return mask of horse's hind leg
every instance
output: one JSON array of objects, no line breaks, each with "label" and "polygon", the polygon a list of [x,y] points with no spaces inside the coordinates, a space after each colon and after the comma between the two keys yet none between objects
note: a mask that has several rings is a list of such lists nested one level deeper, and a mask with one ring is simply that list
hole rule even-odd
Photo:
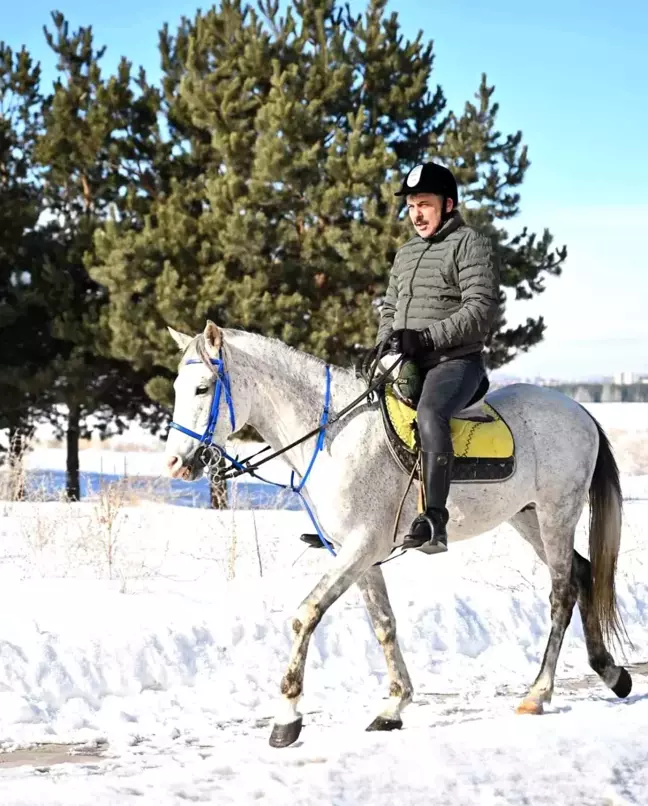
[{"label": "horse's hind leg", "polygon": [[[590,665],[608,687],[619,697],[625,697],[629,695],[632,686],[631,677],[624,668],[616,665],[612,656],[605,647],[600,623],[591,602],[592,590],[592,575],[590,562],[574,550],[572,556],[572,579],[577,591],[577,598]],[[540,524],[534,507],[529,507],[519,513],[510,520],[511,525],[529,542],[543,562],[548,563],[542,539]]]},{"label": "horse's hind leg", "polygon": [[396,621],[390,604],[382,570],[378,567],[371,567],[357,583],[362,593],[377,639],[383,648],[390,682],[388,704],[367,729],[368,731],[400,729],[402,727],[401,712],[411,701],[413,689],[406,665],[396,638]]},{"label": "horse's hind leg", "polygon": [[619,697],[625,697],[629,695],[632,686],[631,677],[625,669],[616,665],[612,656],[605,647],[600,623],[592,603],[592,574],[590,562],[574,550],[573,564],[574,568],[574,574],[578,588],[578,601],[590,666],[601,678],[606,685]]},{"label": "horse's hind leg", "polygon": [[573,555],[574,533],[578,515],[571,506],[554,510],[551,515],[542,511],[526,510],[511,520],[511,524],[532,544],[542,559],[547,563],[550,573],[552,586],[550,598],[551,608],[551,628],[539,675],[517,709],[518,713],[539,714],[543,712],[543,704],[551,701],[557,662],[564,638],[577,598],[578,588],[573,571]]}]

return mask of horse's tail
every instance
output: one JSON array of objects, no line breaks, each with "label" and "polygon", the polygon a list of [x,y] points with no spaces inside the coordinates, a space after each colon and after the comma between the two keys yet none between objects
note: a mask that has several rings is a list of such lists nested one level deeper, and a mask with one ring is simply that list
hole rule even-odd
[{"label": "horse's tail", "polygon": [[599,620],[603,635],[609,641],[615,639],[621,644],[623,636],[627,637],[618,611],[615,582],[615,578],[620,542],[622,519],[622,495],[618,467],[608,438],[600,424],[592,417],[598,431],[599,445],[597,457],[589,492],[590,510],[589,527],[589,549],[593,580],[592,595],[592,606]]}]

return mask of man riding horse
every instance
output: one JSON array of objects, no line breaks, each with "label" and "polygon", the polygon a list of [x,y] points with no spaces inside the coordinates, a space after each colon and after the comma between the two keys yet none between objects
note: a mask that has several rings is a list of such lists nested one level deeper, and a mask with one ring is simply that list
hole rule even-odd
[{"label": "man riding horse", "polygon": [[[335,558],[296,611],[291,622],[292,642],[269,744],[284,748],[298,741],[304,721],[298,707],[303,694],[307,652],[314,631],[332,605],[355,583],[361,589],[377,639],[383,648],[388,670],[389,696],[368,730],[393,730],[402,727],[401,712],[413,699],[412,681],[396,637],[396,625],[380,565],[393,554],[395,542],[404,536],[398,521],[403,507],[415,514],[415,496],[402,493],[404,468],[391,461],[388,439],[380,439],[381,413],[373,406],[359,406],[367,392],[351,370],[328,366],[276,340],[206,322],[203,332],[192,336],[169,329],[181,352],[176,383],[174,413],[166,448],[166,466],[169,477],[196,481],[203,473],[205,448],[216,447],[215,458],[224,456],[237,476],[252,473],[271,458],[289,452],[293,475],[284,488],[293,490],[336,550]],[[457,539],[469,539],[508,522],[548,566],[551,579],[550,631],[539,674],[517,709],[522,714],[540,714],[552,698],[560,649],[576,602],[580,610],[583,634],[591,667],[618,697],[628,697],[633,687],[630,675],[609,653],[605,642],[624,635],[615,587],[622,526],[622,491],[615,457],[603,428],[577,402],[555,390],[525,383],[494,391],[489,403],[505,424],[515,447],[515,472],[502,483],[457,484],[453,497],[461,515],[452,526]],[[485,374],[482,353],[498,303],[497,273],[488,241],[466,226],[456,211],[457,189],[451,174],[439,166],[425,165],[410,171],[402,187],[417,234],[397,253],[382,314],[379,339],[410,357],[424,379],[418,404],[423,455],[423,479],[427,497],[425,513],[411,524],[411,540],[446,549],[446,508],[453,456],[447,420],[479,393]],[[239,460],[229,457],[223,447],[235,432],[249,423],[274,451],[268,458]],[[589,561],[574,549],[574,536],[587,499],[590,503]],[[313,400],[322,401],[320,428],[313,429]],[[353,409],[358,413],[338,429],[329,428]],[[302,491],[307,481],[308,502]]]},{"label": "man riding horse", "polygon": [[449,419],[472,401],[486,376],[482,350],[497,313],[499,294],[499,272],[489,239],[467,226],[458,209],[457,183],[451,171],[440,165],[430,162],[411,169],[396,196],[404,196],[416,235],[398,250],[390,273],[388,286],[381,312],[377,343],[385,343],[387,350],[403,354],[408,359],[407,384],[405,395],[417,403],[418,427],[421,450],[421,472],[425,509],[413,522],[405,543],[413,548],[428,544],[440,551],[447,551],[447,502],[454,458]]}]

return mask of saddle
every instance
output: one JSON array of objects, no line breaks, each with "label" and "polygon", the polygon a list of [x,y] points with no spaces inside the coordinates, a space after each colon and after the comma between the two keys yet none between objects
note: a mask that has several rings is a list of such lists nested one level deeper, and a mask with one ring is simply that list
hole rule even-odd
[{"label": "saddle", "polygon": [[[509,428],[485,395],[489,384],[486,380],[471,403],[451,420],[451,433],[455,457],[452,482],[479,482],[502,481],[513,475],[515,468],[515,448],[513,436]],[[417,416],[414,408],[396,397],[391,386],[387,385],[380,391],[380,406],[389,446],[393,456],[405,473],[412,474],[418,452]]]}]

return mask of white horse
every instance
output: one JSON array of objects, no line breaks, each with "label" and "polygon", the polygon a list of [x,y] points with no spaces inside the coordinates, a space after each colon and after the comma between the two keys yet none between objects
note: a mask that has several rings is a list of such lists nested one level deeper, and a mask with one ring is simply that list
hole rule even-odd
[{"label": "white horse", "polygon": [[[549,568],[551,579],[551,630],[539,674],[519,706],[517,712],[538,714],[551,699],[558,656],[575,602],[579,604],[590,665],[618,697],[630,694],[631,678],[607,651],[604,641],[622,631],[616,603],[615,576],[621,529],[621,494],[617,467],[607,439],[599,424],[575,401],[552,389],[519,383],[494,392],[487,399],[510,427],[516,444],[516,470],[512,477],[502,482],[451,484],[449,541],[474,537],[507,521],[526,539]],[[327,609],[354,583],[360,587],[378,640],[384,651],[390,682],[388,704],[367,729],[388,730],[402,727],[401,712],[412,699],[412,683],[396,638],[396,625],[379,562],[389,556],[393,548],[393,523],[409,481],[391,456],[378,407],[365,401],[327,430],[324,444],[307,481],[306,496],[323,530],[338,551],[332,567],[301,604],[292,622],[293,643],[270,742],[275,748],[290,745],[298,738],[303,722],[298,710],[309,639]],[[326,372],[325,363],[275,340],[234,330],[222,330],[210,321],[196,338],[170,330],[183,352],[175,385],[174,421],[182,430],[171,430],[166,445],[166,470],[171,477],[194,481],[204,472],[198,455],[199,439],[208,431],[214,388],[218,388],[217,421],[206,440],[222,446],[234,429],[249,423],[274,450],[290,444],[319,424],[323,404]],[[366,388],[351,370],[331,367],[331,416],[343,409]],[[590,562],[574,551],[574,532],[589,493],[590,503]],[[289,465],[302,477],[312,459],[316,436],[284,454]],[[397,534],[399,543],[417,510],[416,494],[412,490],[406,500]],[[222,395],[224,378],[230,383]]]}]

